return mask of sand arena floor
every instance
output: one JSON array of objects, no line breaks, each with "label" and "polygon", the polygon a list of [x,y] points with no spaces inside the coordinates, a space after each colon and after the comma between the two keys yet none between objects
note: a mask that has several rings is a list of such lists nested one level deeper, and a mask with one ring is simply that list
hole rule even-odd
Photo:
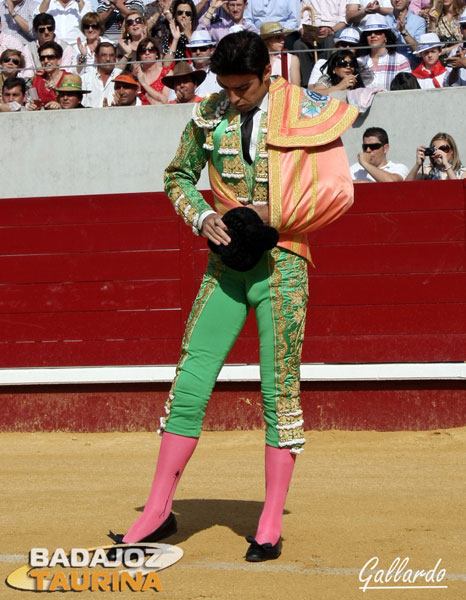
[{"label": "sand arena floor", "polygon": [[[284,518],[284,549],[279,560],[260,564],[246,563],[243,558],[247,545],[244,536],[254,534],[263,499],[263,432],[205,432],[177,490],[174,509],[178,517],[179,533],[165,542],[179,545],[185,553],[180,562],[158,574],[164,587],[158,597],[169,600],[200,599],[224,600],[235,598],[258,600],[282,599],[343,600],[381,598],[385,600],[461,600],[466,598],[466,470],[466,428],[425,432],[308,432],[306,450],[298,458]],[[0,600],[26,600],[41,597],[37,593],[14,590],[4,585],[6,575],[26,562],[31,547],[88,548],[106,544],[108,529],[123,533],[142,509],[151,482],[160,439],[155,434],[141,433],[85,434],[59,433],[2,433],[0,439],[2,537],[0,555]],[[440,558],[447,575],[442,583],[447,589],[360,590],[359,572],[366,562],[377,555],[380,568],[387,569],[396,557],[409,557],[409,568],[431,570]],[[108,592],[82,592],[67,596],[84,600],[103,597]],[[134,592],[115,592],[117,599],[135,598]],[[148,591],[147,598],[157,593]]]}]

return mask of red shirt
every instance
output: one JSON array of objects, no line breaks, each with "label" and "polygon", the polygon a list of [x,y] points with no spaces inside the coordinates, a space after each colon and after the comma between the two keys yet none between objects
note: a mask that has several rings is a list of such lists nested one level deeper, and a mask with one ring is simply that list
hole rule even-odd
[{"label": "red shirt", "polygon": [[[37,89],[37,93],[40,100],[44,106],[49,102],[57,100],[55,90],[46,88],[46,81],[42,75],[36,75],[33,80],[32,86]],[[64,75],[69,73],[66,71],[61,71],[61,76],[57,83],[55,87],[59,87]]]},{"label": "red shirt", "polygon": [[[193,102],[199,102],[204,99],[202,98],[204,97],[200,97],[196,95],[195,95],[193,99],[189,102],[195,103]],[[169,102],[169,104],[173,104],[180,103],[177,99]]]}]

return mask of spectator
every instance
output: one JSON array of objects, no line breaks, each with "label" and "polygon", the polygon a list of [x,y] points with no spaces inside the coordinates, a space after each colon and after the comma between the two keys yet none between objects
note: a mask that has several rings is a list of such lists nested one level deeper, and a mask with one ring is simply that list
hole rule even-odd
[{"label": "spectator", "polygon": [[144,12],[147,22],[149,36],[161,39],[165,37],[168,39],[170,32],[169,24],[172,19],[172,11],[171,13],[172,0],[155,0],[145,5]]},{"label": "spectator", "polygon": [[179,103],[184,103],[199,102],[203,98],[196,95],[196,89],[204,80],[207,74],[202,70],[193,70],[187,62],[182,61],[177,63],[174,69],[173,75],[169,76],[165,76],[162,80],[163,84],[171,89],[175,90],[176,99],[169,102],[170,104]]},{"label": "spectator", "polygon": [[25,105],[26,99],[26,82],[23,78],[9,77],[4,82],[1,95],[0,112],[16,112],[24,110],[28,110]]},{"label": "spectator", "polygon": [[282,61],[285,42],[285,36],[292,32],[286,29],[278,22],[267,22],[260,26],[260,36],[264,41],[269,52],[272,71],[272,75],[283,75],[289,82],[299,86],[301,82],[300,67],[299,59],[295,55],[286,53],[287,67],[287,73],[284,75],[282,70],[283,66]]},{"label": "spectator", "polygon": [[409,0],[390,0],[394,10],[392,14],[386,16],[387,23],[395,33],[396,38],[396,42],[399,46],[398,51],[409,59],[411,64],[413,61],[413,54],[417,49],[419,40],[421,35],[425,34],[426,30],[426,26],[425,19],[413,13],[409,10]]},{"label": "spectator", "polygon": [[333,92],[338,91],[344,91],[359,88],[364,86],[359,70],[359,65],[357,59],[351,50],[347,49],[344,49],[334,52],[323,68],[323,74],[313,88],[314,91],[325,95],[329,95]]},{"label": "spectator", "polygon": [[112,43],[108,42],[102,42],[96,47],[95,54],[95,60],[96,68],[86,70],[82,77],[82,81],[83,87],[91,92],[83,98],[83,106],[88,107],[99,108],[104,106],[104,99],[107,106],[113,101],[114,91],[114,84],[112,80],[121,73],[121,69],[115,66],[116,56],[116,50]]},{"label": "spectator", "polygon": [[[215,74],[210,71],[210,63],[211,57],[215,49],[215,45],[208,31],[204,30],[195,30],[192,35],[190,41],[186,46],[192,57],[192,64],[195,70],[204,70],[206,74],[206,78],[196,90],[196,95],[202,97],[206,96],[213,93],[219,92],[221,89],[217,82],[217,78]],[[170,101],[175,98],[170,97]]]},{"label": "spectator", "polygon": [[190,42],[193,32],[198,28],[198,19],[195,5],[192,0],[175,0],[172,9],[172,17],[170,23],[170,35],[165,35],[162,39],[162,44],[165,58],[187,58],[186,45]]},{"label": "spectator", "polygon": [[138,11],[141,17],[144,10],[144,4],[142,0],[99,0],[97,8],[97,13],[99,13],[104,23],[105,28],[104,31],[105,37],[113,41],[115,41],[121,36],[124,19],[128,17],[132,11]]},{"label": "spectator", "polygon": [[430,0],[410,0],[409,10],[415,14],[421,16],[423,16],[424,10],[427,14],[430,4]]},{"label": "spectator", "polygon": [[0,56],[0,91],[1,93],[4,81],[8,78],[17,78],[20,72],[24,69],[25,61],[21,51],[13,49],[6,49]]},{"label": "spectator", "polygon": [[[209,8],[200,19],[198,30],[207,30],[210,34],[213,41],[217,43],[226,35],[232,31],[239,31],[240,28],[258,33],[258,29],[252,24],[248,22],[244,19],[244,13],[248,3],[244,0],[227,0],[226,5],[224,0],[213,0]],[[226,6],[229,15],[228,17],[220,16],[217,14],[217,10]]]},{"label": "spectator", "polygon": [[137,97],[140,90],[139,83],[132,74],[126,73],[122,73],[113,79],[114,87],[114,98],[112,106],[141,106],[141,100]]},{"label": "spectator", "polygon": [[169,89],[162,82],[162,78],[173,73],[173,64],[164,64],[160,62],[162,51],[161,42],[155,38],[147,38],[139,43],[137,51],[137,61],[146,61],[143,63],[134,65],[134,71],[138,80],[142,90],[139,96],[143,105],[154,104],[164,104],[168,103]]},{"label": "spectator", "polygon": [[[339,31],[337,37],[335,37],[335,49],[349,48],[355,56],[360,39],[360,35],[358,29],[350,27],[344,29]],[[327,60],[323,58],[319,58],[315,63],[307,84],[308,89],[312,89],[322,75],[322,68],[327,62]],[[372,80],[372,73],[371,78]]]},{"label": "spectator", "polygon": [[87,12],[91,12],[93,8],[89,0],[42,0],[40,6],[36,9],[35,14],[44,13],[48,13],[54,17],[57,37],[69,44],[74,44],[80,33],[79,27],[82,18]]},{"label": "spectator", "polygon": [[[407,181],[422,180],[445,180],[466,179],[466,168],[462,165],[457,148],[456,144],[452,136],[446,133],[437,133],[431,140],[428,148],[422,145],[417,148],[416,153],[416,162],[406,178]],[[424,161],[428,155],[430,163],[424,170]]]},{"label": "spectator", "polygon": [[402,72],[396,75],[392,81],[390,85],[390,91],[396,91],[414,89],[421,89],[417,79],[412,73]]},{"label": "spectator", "polygon": [[136,58],[138,44],[147,37],[147,32],[148,30],[146,21],[141,12],[135,10],[131,10],[124,20],[121,32],[121,36],[118,41],[118,47],[119,55],[123,57],[125,62],[133,62]]},{"label": "spectator", "polygon": [[466,86],[466,8],[460,17],[459,22],[463,39],[463,44],[457,48],[452,50],[449,56],[445,61],[447,65],[451,69],[447,77],[449,86]]},{"label": "spectator", "polygon": [[347,0],[346,5],[346,20],[349,24],[362,26],[365,24],[365,20],[368,15],[378,14],[384,16],[391,14],[393,10],[390,0]]},{"label": "spectator", "polygon": [[105,28],[104,23],[100,15],[95,12],[85,13],[81,22],[80,28],[83,33],[85,38],[85,42],[78,36],[74,51],[78,65],[75,70],[79,73],[85,72],[86,65],[92,65],[95,60],[95,50],[99,43],[106,40],[102,38]]},{"label": "spectator", "polygon": [[[316,61],[316,54],[310,50],[319,49],[328,49],[324,52],[319,52],[319,57],[327,60],[330,56],[330,49],[334,47],[334,34],[345,27],[345,0],[303,0],[302,5],[299,32],[300,37],[293,43],[293,49],[300,52],[298,53],[300,65],[302,85],[307,87],[311,72]],[[314,28],[314,34],[310,34],[308,26],[313,26],[318,27],[317,32]]]},{"label": "spectator", "polygon": [[37,90],[38,99],[45,109],[49,109],[49,103],[56,102],[56,94],[54,89],[59,86],[66,72],[59,68],[63,53],[62,47],[56,41],[49,41],[40,46],[38,50],[40,62],[42,66],[42,71],[38,71],[32,82],[32,87]]},{"label": "spectator", "polygon": [[0,5],[0,18],[3,35],[10,35],[14,37],[24,44],[27,43],[33,39],[32,25],[33,15],[39,3],[34,0],[4,0]]},{"label": "spectator", "polygon": [[296,0],[249,0],[244,13],[244,19],[259,30],[263,23],[274,21],[282,24],[284,28],[293,31],[297,31],[300,23],[299,4]]},{"label": "spectator", "polygon": [[80,76],[75,74],[66,74],[62,79],[61,83],[55,90],[57,98],[57,102],[49,104],[49,109],[68,109],[85,108],[82,104],[83,95],[91,92],[82,88],[82,80]]},{"label": "spectator", "polygon": [[8,33],[4,33],[1,28],[1,17],[0,19],[0,53],[7,49],[16,49],[22,52],[24,45],[24,40],[17,36]]},{"label": "spectator", "polygon": [[47,13],[40,13],[35,16],[33,20],[33,31],[38,40],[32,41],[28,44],[29,50],[36,68],[40,69],[41,67],[38,52],[39,47],[49,41],[55,41],[62,47],[63,53],[60,66],[64,65],[68,67],[73,64],[74,58],[74,54],[72,46],[62,40],[57,39],[55,33],[55,21],[53,16]]},{"label": "spectator", "polygon": [[411,70],[409,63],[406,57],[396,51],[394,47],[386,47],[396,45],[396,37],[394,33],[387,23],[385,17],[377,14],[368,16],[361,37],[361,46],[370,45],[370,50],[363,50],[360,60],[360,64],[365,68],[370,69],[374,74],[374,79],[367,87],[383,89],[389,90],[391,82],[397,73],[402,72],[410,72]]},{"label": "spectator", "polygon": [[387,156],[389,149],[389,143],[387,131],[379,127],[370,127],[363,134],[362,152],[358,154],[358,163],[353,164],[350,169],[354,181],[366,183],[373,182],[394,182],[404,180],[408,174],[408,169],[405,165],[395,163],[388,161]]},{"label": "spectator", "polygon": [[421,36],[419,48],[415,53],[422,57],[422,61],[417,68],[413,70],[413,75],[416,77],[421,88],[426,89],[443,87],[447,74],[447,70],[440,60],[441,49],[444,45],[439,39],[437,33],[427,33]]},{"label": "spectator", "polygon": [[464,4],[463,0],[444,0],[439,2],[432,0],[427,14],[428,24],[428,31],[436,33],[439,37],[441,41],[451,46],[457,41],[462,39],[459,23],[459,19],[464,8]]}]

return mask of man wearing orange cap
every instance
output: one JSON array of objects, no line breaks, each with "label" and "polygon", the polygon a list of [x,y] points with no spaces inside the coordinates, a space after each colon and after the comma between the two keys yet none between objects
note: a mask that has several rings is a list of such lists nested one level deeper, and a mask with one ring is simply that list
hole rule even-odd
[{"label": "man wearing orange cap", "polygon": [[140,90],[140,86],[138,82],[132,74],[122,73],[112,80],[114,84],[114,89],[115,91],[112,106],[141,106],[142,102],[137,95]]}]

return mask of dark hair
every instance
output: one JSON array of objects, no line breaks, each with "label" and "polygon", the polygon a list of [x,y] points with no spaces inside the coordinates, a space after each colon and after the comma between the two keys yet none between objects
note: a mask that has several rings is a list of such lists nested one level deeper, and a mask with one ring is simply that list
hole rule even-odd
[{"label": "dark hair", "polygon": [[259,35],[250,31],[242,31],[229,34],[222,38],[218,44],[211,58],[211,71],[218,75],[234,75],[251,74],[256,75],[262,80],[266,67],[270,62],[269,52],[265,43]]},{"label": "dark hair", "polygon": [[94,52],[95,56],[98,54],[99,54],[101,48],[106,47],[111,47],[116,53],[116,50],[115,45],[110,42],[103,41],[98,44],[97,45]]},{"label": "dark hair", "polygon": [[15,87],[20,87],[23,95],[26,93],[26,82],[23,78],[17,77],[7,77],[3,83],[3,90],[10,90],[14,88]]},{"label": "dark hair", "polygon": [[377,137],[382,144],[384,145],[389,143],[388,135],[386,131],[382,128],[378,127],[370,127],[364,132],[363,137],[363,139],[369,137]]},{"label": "dark hair", "polygon": [[408,72],[399,72],[393,79],[390,85],[390,90],[395,91],[413,89],[420,89],[419,83],[416,77],[412,73]]},{"label": "dark hair", "polygon": [[33,22],[33,31],[37,31],[38,27],[41,26],[48,25],[52,25],[54,30],[56,25],[54,17],[50,14],[46,13],[39,13],[34,17]]},{"label": "dark hair", "polygon": [[192,13],[192,29],[193,31],[197,29],[199,23],[197,11],[196,7],[193,0],[175,0],[172,7],[172,13],[177,25],[176,16],[176,12],[179,5],[183,4],[187,4],[190,6]]},{"label": "dark hair", "polygon": [[325,73],[330,79],[332,86],[338,84],[342,79],[334,71],[339,60],[349,57],[352,59],[352,66],[354,66],[354,74],[356,77],[356,82],[355,88],[365,87],[360,74],[358,62],[354,53],[347,49],[343,49],[334,52],[329,59],[321,68],[322,73]]},{"label": "dark hair", "polygon": [[[381,30],[385,35],[386,37],[386,46],[393,46],[387,48],[387,53],[392,54],[397,51],[397,38],[395,34],[392,29],[385,29]],[[362,46],[368,46],[368,36],[373,32],[369,31],[364,31],[361,33],[360,44]],[[372,49],[368,48],[360,51],[360,55],[370,54],[371,50]]]},{"label": "dark hair", "polygon": [[46,49],[50,49],[54,51],[57,57],[57,58],[61,59],[63,55],[63,49],[57,42],[53,41],[49,41],[42,44],[38,49],[39,58],[42,52],[42,51]]},{"label": "dark hair", "polygon": [[162,44],[158,38],[148,37],[141,40],[138,45],[136,53],[136,60],[140,60],[143,52],[150,43],[156,48],[158,55],[159,60],[162,56],[163,51],[162,48]]}]

